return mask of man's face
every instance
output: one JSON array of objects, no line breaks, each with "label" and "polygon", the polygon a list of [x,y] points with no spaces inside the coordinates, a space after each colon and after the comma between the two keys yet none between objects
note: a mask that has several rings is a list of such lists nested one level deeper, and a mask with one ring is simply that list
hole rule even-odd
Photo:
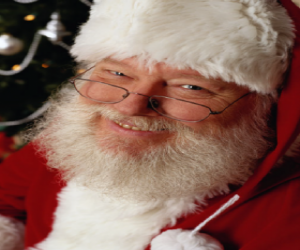
[{"label": "man's face", "polygon": [[[214,111],[221,111],[244,94],[250,92],[247,88],[231,83],[227,83],[220,80],[206,79],[196,71],[190,69],[186,70],[181,70],[173,68],[161,63],[154,65],[149,69],[148,67],[139,65],[136,58],[132,58],[121,61],[107,59],[100,62],[94,68],[90,79],[123,87],[130,91],[148,96],[157,95],[172,97],[199,103],[209,107]],[[107,106],[110,110],[122,115],[114,120],[101,116],[97,117],[97,127],[99,138],[104,134],[110,134],[133,142],[130,148],[131,151],[146,149],[150,145],[159,145],[163,144],[167,141],[172,141],[176,132],[165,129],[160,129],[151,131],[146,127],[139,127],[133,119],[139,117],[154,120],[162,120],[189,128],[197,133],[210,133],[216,130],[225,129],[240,120],[242,116],[247,116],[250,110],[253,106],[253,99],[255,94],[254,93],[240,100],[221,114],[217,115],[212,115],[204,121],[198,122],[190,122],[176,121],[162,116],[149,107],[148,98],[140,95],[132,94],[121,102],[114,104],[107,104],[95,103],[80,96],[81,102],[90,105]],[[190,114],[191,110],[185,110],[187,118]]]},{"label": "man's face", "polygon": [[[215,195],[228,191],[228,184],[240,185],[251,175],[258,161],[270,147],[269,139],[272,134],[267,125],[267,118],[272,101],[267,97],[252,93],[239,100],[221,114],[211,115],[206,119],[197,123],[177,121],[160,115],[148,107],[148,97],[131,94],[121,102],[113,104],[96,103],[79,95],[72,86],[67,86],[60,91],[58,100],[52,102],[52,108],[40,125],[44,130],[39,137],[40,146],[45,149],[49,167],[61,169],[66,181],[74,178],[78,182],[109,196],[142,201],[153,199],[163,199],[202,195]],[[189,101],[200,102],[215,111],[220,111],[250,90],[231,83],[226,83],[219,80],[206,80],[193,70],[180,70],[161,64],[152,65],[150,70],[145,66],[139,66],[135,58],[119,61],[107,59],[97,64],[90,76],[91,80],[122,86],[130,91],[148,96],[155,95],[174,97],[189,97]],[[82,92],[87,87],[83,81]]]}]

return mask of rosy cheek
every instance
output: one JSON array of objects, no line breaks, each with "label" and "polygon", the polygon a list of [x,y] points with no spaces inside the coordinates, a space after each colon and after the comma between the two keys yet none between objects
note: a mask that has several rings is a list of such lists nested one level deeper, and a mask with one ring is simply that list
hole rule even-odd
[{"label": "rosy cheek", "polygon": [[81,96],[79,96],[78,99],[80,103],[87,104],[95,104],[95,102]]},{"label": "rosy cheek", "polygon": [[181,123],[188,127],[192,129],[196,134],[205,135],[209,134],[213,131],[215,126],[214,127],[214,122],[212,120],[208,120],[213,117],[208,117],[207,119],[200,122],[194,123],[183,122]]}]

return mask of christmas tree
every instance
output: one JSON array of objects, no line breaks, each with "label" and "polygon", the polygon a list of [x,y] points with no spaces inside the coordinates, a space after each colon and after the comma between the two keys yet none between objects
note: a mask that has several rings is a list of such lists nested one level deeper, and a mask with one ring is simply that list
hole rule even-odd
[{"label": "christmas tree", "polygon": [[[74,37],[78,31],[78,27],[87,20],[90,0],[1,0],[0,2],[0,122],[17,120],[26,117],[34,112],[43,105],[51,93],[55,92],[60,85],[74,74],[73,70],[74,64],[68,50],[68,45],[72,45]],[[11,75],[7,75],[1,74],[3,71],[15,71],[20,69],[20,65],[29,52],[33,42],[37,37],[37,33],[41,40],[38,46],[35,54],[27,67],[19,73]],[[51,20],[57,23],[60,15],[60,23],[66,28],[62,36],[50,39],[50,35],[47,32],[47,26]],[[16,126],[0,126],[0,131],[5,132],[7,136],[11,136],[28,126],[28,123]]]}]

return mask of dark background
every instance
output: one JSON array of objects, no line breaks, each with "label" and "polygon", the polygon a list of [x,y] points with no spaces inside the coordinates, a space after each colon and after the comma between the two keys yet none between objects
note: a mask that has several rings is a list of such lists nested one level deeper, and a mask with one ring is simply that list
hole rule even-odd
[{"label": "dark background", "polygon": [[[29,115],[41,106],[47,99],[60,85],[74,74],[73,69],[75,65],[67,50],[50,42],[44,35],[33,59],[30,65],[22,72],[12,76],[6,76],[0,75],[0,121],[9,121],[21,119]],[[12,0],[0,0],[0,35],[9,34],[23,41],[24,47],[21,52],[11,56],[5,56],[0,54],[0,69],[5,70],[11,70],[12,66],[21,63],[26,55],[35,35],[38,30],[45,29],[46,25],[51,20],[50,15],[56,11],[60,13],[62,22],[66,28],[72,35],[63,38],[63,42],[69,45],[73,45],[73,40],[78,31],[78,27],[87,20],[88,16],[89,7],[78,0],[40,0],[34,3],[26,4],[17,3]],[[0,127],[0,131],[4,132],[8,137],[31,125],[27,123],[19,126],[7,127]],[[35,16],[35,20],[31,21],[25,21],[24,17],[31,14]],[[48,65],[48,68],[42,67],[42,63]]]}]

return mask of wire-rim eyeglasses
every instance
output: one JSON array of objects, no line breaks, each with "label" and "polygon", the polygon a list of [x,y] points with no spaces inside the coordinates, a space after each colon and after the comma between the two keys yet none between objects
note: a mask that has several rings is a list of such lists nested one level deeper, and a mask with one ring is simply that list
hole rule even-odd
[{"label": "wire-rim eyeglasses", "polygon": [[[135,92],[132,92],[123,87],[112,84],[88,79],[80,78],[81,76],[94,67],[93,67],[74,77],[69,80],[74,86],[77,92],[83,97],[95,102],[107,104],[115,104],[121,102],[132,94],[142,96],[148,98],[148,106],[153,110],[162,116],[167,117],[174,120],[186,122],[192,122],[194,123],[202,121],[206,119],[211,115],[216,115],[222,113],[238,101],[252,93],[253,92],[249,92],[243,95],[228,105],[220,111],[214,111],[209,107],[205,105],[190,101],[182,99],[171,97],[158,95],[154,95],[150,96]],[[79,88],[88,83],[93,91],[91,91],[92,94],[88,95]],[[100,100],[98,92],[101,92],[101,100]],[[185,112],[187,108],[191,112]],[[191,119],[187,119],[190,113]],[[91,96],[95,94],[95,97]],[[84,81],[84,84],[81,82]]]}]

